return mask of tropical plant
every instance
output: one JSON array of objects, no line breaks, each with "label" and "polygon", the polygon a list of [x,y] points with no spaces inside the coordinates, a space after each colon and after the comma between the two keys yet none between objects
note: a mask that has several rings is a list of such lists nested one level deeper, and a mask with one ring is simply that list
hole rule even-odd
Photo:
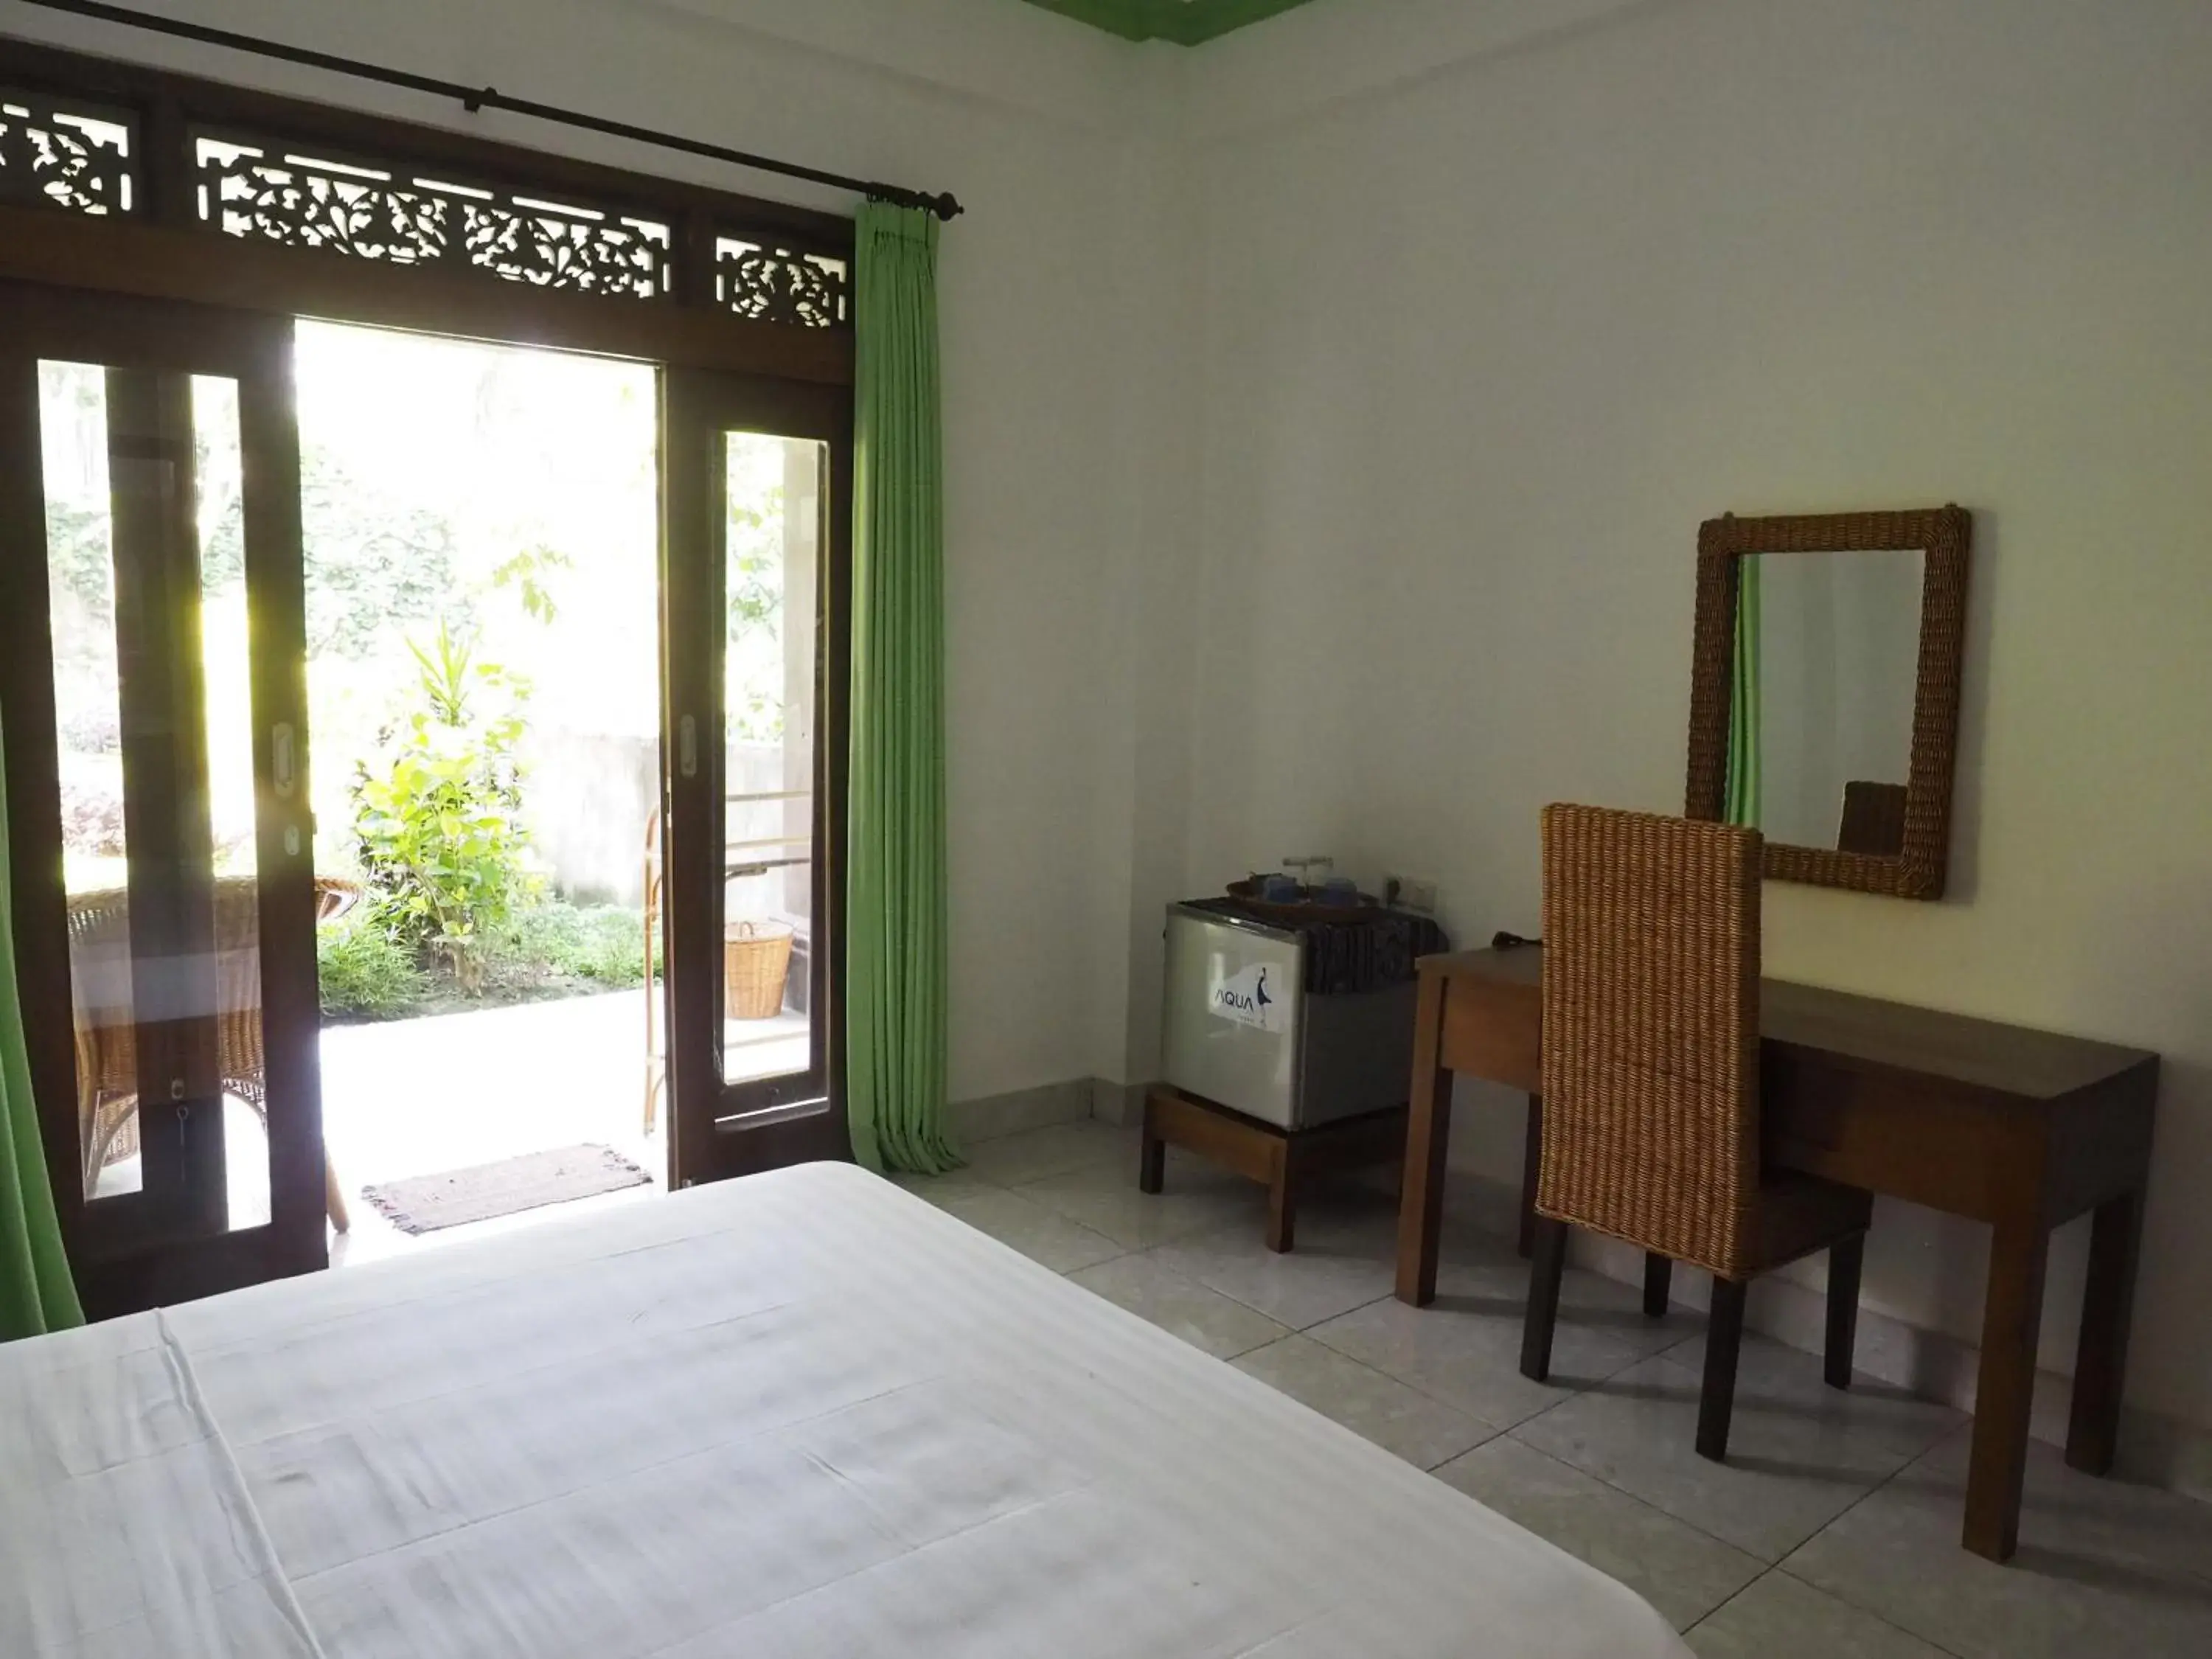
[{"label": "tropical plant", "polygon": [[[518,912],[502,951],[520,963],[617,988],[638,986],[643,979],[643,916],[641,911],[615,906],[578,907],[551,899]],[[658,977],[659,964],[656,939],[655,969]]]},{"label": "tropical plant", "polygon": [[490,583],[495,590],[514,586],[526,617],[539,623],[550,625],[557,615],[557,607],[544,578],[552,571],[574,568],[574,560],[568,554],[543,544],[523,550],[501,562],[491,572]]},{"label": "tropical plant", "polygon": [[302,446],[301,487],[309,654],[357,660],[371,656],[391,627],[429,618],[453,586],[458,538],[449,520],[374,477],[357,477],[328,447],[310,442]]},{"label": "tropical plant", "polygon": [[730,562],[727,599],[726,708],[733,736],[741,742],[780,743],[786,731],[780,660],[772,666],[773,686],[760,684],[763,665],[742,649],[744,641],[756,635],[775,636],[784,608],[783,487],[780,483],[763,489],[750,505],[732,497],[729,504],[726,538]]},{"label": "tropical plant", "polygon": [[532,866],[529,835],[520,818],[522,773],[515,755],[530,689],[526,680],[477,656],[475,635],[456,632],[442,621],[428,647],[408,641],[417,665],[417,707],[407,714],[380,775],[359,764],[352,789],[357,855],[372,896],[374,917],[399,941],[424,952],[471,995],[482,989],[486,951],[520,907],[542,891],[543,878]]},{"label": "tropical plant", "polygon": [[320,926],[316,935],[322,1012],[328,1017],[371,1020],[392,1018],[409,1012],[429,994],[430,980],[416,963],[414,951],[372,916],[359,912]]}]

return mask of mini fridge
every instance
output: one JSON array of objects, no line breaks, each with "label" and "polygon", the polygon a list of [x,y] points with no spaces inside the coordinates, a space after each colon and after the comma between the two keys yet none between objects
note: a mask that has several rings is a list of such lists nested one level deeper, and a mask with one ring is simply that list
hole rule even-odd
[{"label": "mini fridge", "polygon": [[1307,990],[1304,944],[1297,931],[1183,902],[1168,907],[1163,1042],[1166,1082],[1184,1092],[1285,1129],[1300,1129],[1407,1103],[1417,988],[1410,981],[1367,991],[1314,995]]}]

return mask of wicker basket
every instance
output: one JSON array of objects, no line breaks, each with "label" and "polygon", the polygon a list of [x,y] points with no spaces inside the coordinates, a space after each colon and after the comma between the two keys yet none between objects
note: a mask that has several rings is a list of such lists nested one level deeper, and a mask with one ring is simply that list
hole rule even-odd
[{"label": "wicker basket", "polygon": [[732,1019],[763,1019],[775,1017],[782,1009],[787,974],[793,948],[793,929],[779,924],[742,921],[727,926],[725,937],[725,997],[726,1015]]}]

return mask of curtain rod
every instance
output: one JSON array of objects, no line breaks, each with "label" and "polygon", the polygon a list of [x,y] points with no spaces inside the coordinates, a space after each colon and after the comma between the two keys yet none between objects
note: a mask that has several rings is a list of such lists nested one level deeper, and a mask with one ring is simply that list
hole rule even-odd
[{"label": "curtain rod", "polygon": [[376,82],[460,101],[471,114],[487,107],[711,159],[750,169],[861,193],[872,199],[924,210],[947,222],[964,210],[951,192],[937,195],[858,179],[505,94],[489,86],[480,88],[191,22],[150,15],[94,0],[23,0],[24,3]]}]

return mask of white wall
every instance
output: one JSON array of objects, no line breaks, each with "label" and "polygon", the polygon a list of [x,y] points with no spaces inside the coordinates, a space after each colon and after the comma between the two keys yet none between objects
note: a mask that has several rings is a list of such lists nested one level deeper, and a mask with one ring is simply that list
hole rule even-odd
[{"label": "white wall", "polygon": [[[1417,0],[1306,7],[1195,52],[1130,47],[1009,0],[193,0],[162,9],[848,170],[957,190],[972,210],[945,240],[956,1096],[981,1096],[1085,1075],[1142,1079],[1156,1064],[1159,907],[1287,851],[1330,849],[1351,871],[1434,876],[1462,938],[1535,922],[1538,807],[1556,798],[1674,810],[1681,798],[1695,525],[1710,514],[1963,501],[1978,515],[1952,898],[1936,906],[1771,887],[1766,944],[1773,973],[2158,1048],[2168,1059],[2130,1394],[2136,1406],[2212,1429],[2212,1214],[2191,1185],[2212,1160],[2212,780],[2197,732],[2211,700],[2212,9],[2181,0]],[[0,27],[834,207],[710,167],[0,3]],[[1983,1260],[1978,1229],[1885,1206],[1867,1271],[1870,1302],[1913,1322],[1974,1334]],[[1461,1152],[1500,1176],[1517,1170],[1518,1106],[1468,1090]],[[2081,1241],[2067,1238],[2053,1277],[2045,1359],[2068,1365]]]},{"label": "white wall", "polygon": [[[2212,777],[2203,740],[2212,659],[2212,10],[2191,0],[1695,0],[1448,7],[1412,0],[1404,7],[1312,6],[1198,54],[1191,92],[1204,243],[1201,607],[1206,641],[1193,695],[1139,741],[1189,751],[1190,813],[1179,885],[1199,890],[1296,845],[1442,879],[1449,921],[1465,940],[1537,919],[1539,806],[1559,799],[1679,811],[1683,780],[1695,526],[1713,513],[1966,503],[1977,520],[1952,896],[1935,905],[1771,884],[1765,938],[1771,973],[2158,1048],[2167,1057],[2129,1393],[2135,1406],[2212,1428],[2212,1211],[2196,1189],[2212,1158]],[[1885,1204],[1866,1271],[1869,1303],[1914,1323],[1975,1335],[1984,1261],[1980,1229]],[[1466,1089],[1464,1155],[1500,1177],[1517,1170],[1518,1103]],[[2061,1240],[2045,1318],[2045,1363],[2069,1370],[2083,1239]]]},{"label": "white wall", "polygon": [[[1094,796],[1107,647],[1097,622],[1136,526],[1127,454],[1145,428],[1128,410],[1115,332],[1080,320],[1118,313],[1133,259],[1122,216],[1152,203],[1130,161],[1146,120],[1149,53],[1006,0],[507,0],[288,3],[283,0],[192,0],[150,9],[851,173],[957,193],[970,210],[944,238],[941,289],[946,392],[953,1004],[951,1088],[957,1098],[985,1096],[1089,1075],[1097,1025],[1085,944],[1097,921],[1092,877],[1109,853],[1126,865],[1126,834],[1105,840]],[[0,3],[0,31],[483,133],[493,137],[845,211],[850,198],[496,113],[471,118],[452,104]]]}]

